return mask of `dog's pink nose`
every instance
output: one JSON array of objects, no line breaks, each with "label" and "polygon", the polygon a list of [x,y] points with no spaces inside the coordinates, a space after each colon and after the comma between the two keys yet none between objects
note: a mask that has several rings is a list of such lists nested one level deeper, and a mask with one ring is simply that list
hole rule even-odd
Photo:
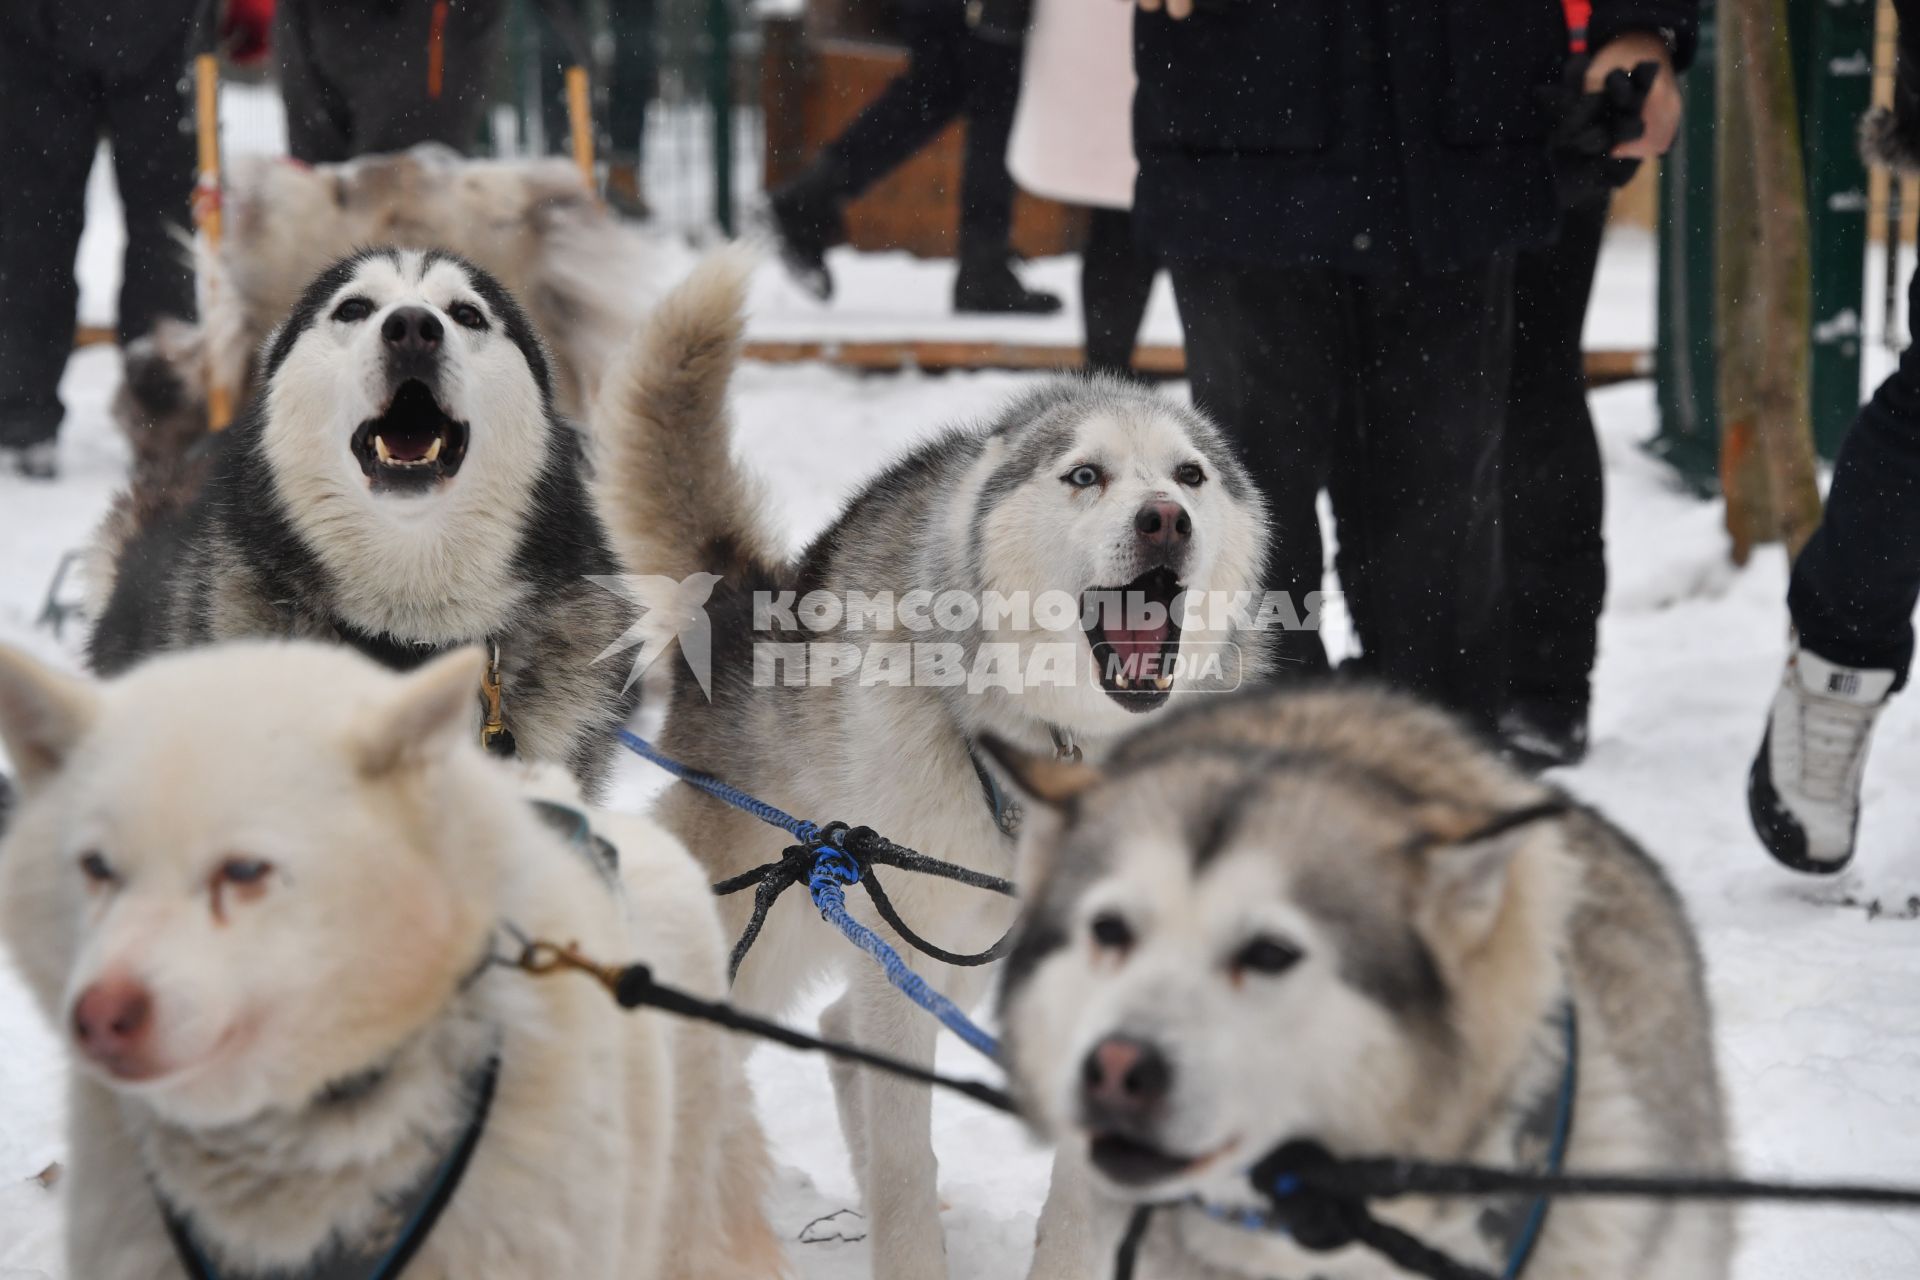
[{"label": "dog's pink nose", "polygon": [[1153,546],[1180,547],[1191,537],[1192,523],[1188,512],[1177,503],[1157,498],[1144,504],[1136,514],[1136,530],[1142,541]]},{"label": "dog's pink nose", "polygon": [[152,1019],[152,997],[146,986],[127,976],[114,976],[101,979],[85,989],[75,1004],[73,1017],[75,1038],[84,1053],[120,1074],[133,1072],[145,1046]]},{"label": "dog's pink nose", "polygon": [[1106,1112],[1123,1115],[1147,1111],[1164,1102],[1172,1083],[1172,1068],[1164,1055],[1154,1045],[1123,1036],[1111,1036],[1096,1044],[1084,1060],[1082,1072],[1084,1097],[1089,1104]]}]

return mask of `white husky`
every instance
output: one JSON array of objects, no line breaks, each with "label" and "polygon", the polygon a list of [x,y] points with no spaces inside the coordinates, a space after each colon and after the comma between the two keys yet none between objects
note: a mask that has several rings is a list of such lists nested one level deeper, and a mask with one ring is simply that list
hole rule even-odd
[{"label": "white husky", "polygon": [[574,809],[530,804],[517,776],[470,741],[471,700],[484,655],[462,649],[401,677],[337,647],[249,642],[160,657],[107,685],[85,685],[0,647],[0,728],[23,794],[0,851],[0,934],[72,1055],[68,1274],[80,1280],[166,1280],[183,1275],[368,1274],[377,1260],[415,1245],[409,1280],[531,1277],[759,1280],[785,1270],[760,1206],[767,1159],[734,1047],[722,1033],[649,1013],[623,1014],[591,981],[535,977],[491,965],[507,925],[614,960],[644,958],[661,978],[710,996],[724,989],[722,940],[706,881],[682,848],[650,822],[599,814],[592,821],[617,847],[618,873]]}]

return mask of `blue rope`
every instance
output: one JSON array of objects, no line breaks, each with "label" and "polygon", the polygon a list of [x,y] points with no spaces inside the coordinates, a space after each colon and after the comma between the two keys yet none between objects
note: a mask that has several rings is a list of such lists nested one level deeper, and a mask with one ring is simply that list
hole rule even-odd
[{"label": "blue rope", "polygon": [[[1556,1175],[1563,1172],[1570,1140],[1577,1092],[1579,1043],[1577,1017],[1570,994],[1563,1010],[1563,1030],[1567,1063],[1563,1074],[1556,1112],[1554,1129],[1545,1168],[1548,1173]],[[1519,1280],[1530,1261],[1547,1218],[1551,1202],[1544,1194],[1536,1199],[1509,1255],[1507,1264],[1502,1273],[1502,1280]]]},{"label": "blue rope", "polygon": [[973,1048],[989,1058],[999,1058],[998,1040],[971,1021],[959,1007],[931,986],[883,938],[854,918],[846,908],[844,888],[863,879],[862,864],[841,845],[847,828],[835,823],[826,838],[816,824],[797,818],[722,781],[662,754],[644,739],[623,728],[616,731],[621,742],[637,754],[722,801],[792,834],[810,849],[813,859],[808,874],[808,889],[821,916],[880,964],[892,985]]},{"label": "blue rope", "polygon": [[616,731],[620,741],[635,753],[713,796],[771,825],[785,829],[804,843],[813,844],[819,840],[819,829],[815,824],[799,819],[724,782],[662,754],[649,742],[622,727]]}]

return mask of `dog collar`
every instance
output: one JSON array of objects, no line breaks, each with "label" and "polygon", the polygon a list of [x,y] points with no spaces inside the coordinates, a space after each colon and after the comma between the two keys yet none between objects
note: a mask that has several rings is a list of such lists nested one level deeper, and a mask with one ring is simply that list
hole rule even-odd
[{"label": "dog collar", "polygon": [[[388,633],[370,634],[336,618],[331,622],[339,637],[351,647],[391,670],[407,673],[449,651],[451,647],[405,640]],[[516,742],[504,719],[503,692],[500,670],[500,647],[497,640],[490,637],[486,639],[487,659],[480,690],[483,714],[480,744],[491,754],[511,758],[517,754]]]},{"label": "dog collar", "polygon": [[[336,1244],[328,1248],[310,1266],[294,1272],[274,1271],[273,1280],[394,1280],[420,1250],[458,1188],[486,1126],[494,1099],[500,1062],[496,1053],[468,1081],[474,1098],[472,1114],[465,1129],[418,1186],[401,1201],[404,1225],[390,1246],[378,1254],[345,1250]],[[189,1220],[173,1207],[155,1185],[153,1192],[177,1257],[190,1280],[235,1280],[241,1274],[218,1269],[192,1234]]]}]

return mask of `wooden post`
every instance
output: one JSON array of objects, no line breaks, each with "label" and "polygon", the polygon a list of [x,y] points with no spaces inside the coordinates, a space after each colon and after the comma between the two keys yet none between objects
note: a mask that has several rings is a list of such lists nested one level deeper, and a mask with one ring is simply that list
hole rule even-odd
[{"label": "wooden post", "polygon": [[[217,55],[202,52],[194,58],[196,90],[196,118],[198,145],[198,175],[194,201],[195,222],[206,239],[209,260],[217,258],[223,232],[221,196],[220,143],[218,106],[219,72]],[[211,431],[223,431],[231,423],[233,412],[231,389],[217,379],[208,363],[208,425]],[[213,287],[215,273],[208,278],[208,289]]]},{"label": "wooden post", "polygon": [[581,173],[584,185],[591,192],[597,190],[595,167],[593,127],[588,72],[584,66],[574,65],[566,70],[565,79],[573,157]]},{"label": "wooden post", "polygon": [[1720,6],[1722,62],[1719,87],[1717,290],[1720,408],[1723,419],[1721,473],[1733,559],[1741,564],[1757,544],[1780,540],[1794,556],[1817,526],[1820,514],[1811,426],[1811,266],[1802,147],[1784,0],[1733,0]]}]

